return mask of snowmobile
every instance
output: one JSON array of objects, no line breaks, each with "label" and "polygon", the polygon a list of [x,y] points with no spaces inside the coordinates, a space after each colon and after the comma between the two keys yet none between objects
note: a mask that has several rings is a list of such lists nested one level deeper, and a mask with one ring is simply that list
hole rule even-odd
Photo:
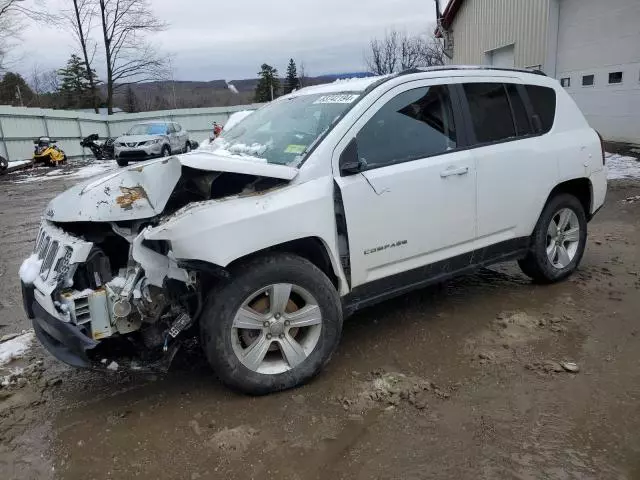
[{"label": "snowmobile", "polygon": [[99,134],[92,134],[82,140],[79,144],[84,148],[89,148],[92,152],[95,158],[99,160],[112,159],[114,158],[114,148],[115,138],[111,137],[107,137],[104,141],[99,141]]},{"label": "snowmobile", "polygon": [[59,148],[56,144],[56,140],[53,140],[48,137],[40,137],[33,142],[35,143],[33,158],[34,163],[43,163],[48,166],[58,166],[66,163],[67,157],[62,149]]}]

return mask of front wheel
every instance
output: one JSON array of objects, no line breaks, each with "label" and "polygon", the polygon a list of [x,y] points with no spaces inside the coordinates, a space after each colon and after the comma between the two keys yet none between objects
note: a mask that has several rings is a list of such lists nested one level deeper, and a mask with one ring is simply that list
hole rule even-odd
[{"label": "front wheel", "polygon": [[308,260],[289,254],[272,254],[249,261],[233,270],[230,281],[218,287],[211,295],[200,319],[203,347],[208,360],[223,383],[232,388],[253,395],[262,395],[295,387],[308,381],[316,375],[329,360],[339,342],[342,326],[342,310],[339,296],[334,286],[324,273]]},{"label": "front wheel", "polygon": [[184,153],[189,153],[191,150],[191,146],[190,142],[187,141],[184,148]]},{"label": "front wheel", "polygon": [[123,167],[129,166],[128,165],[128,160],[120,158],[116,158],[116,163],[117,161],[118,166]]},{"label": "front wheel", "polygon": [[161,153],[161,157],[167,157],[171,155],[171,151],[169,147],[166,145],[165,144],[162,148]]},{"label": "front wheel", "polygon": [[585,212],[581,203],[575,196],[568,194],[561,194],[552,198],[545,207],[533,233],[530,250],[526,257],[518,262],[524,273],[539,283],[552,283],[560,281],[566,278],[576,270],[583,256],[585,248],[587,235],[587,224]]}]

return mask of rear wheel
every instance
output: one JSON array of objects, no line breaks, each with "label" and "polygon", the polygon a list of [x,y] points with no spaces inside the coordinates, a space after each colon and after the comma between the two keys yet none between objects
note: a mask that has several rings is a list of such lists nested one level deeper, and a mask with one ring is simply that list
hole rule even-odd
[{"label": "rear wheel", "polygon": [[8,168],[8,162],[4,157],[0,156],[0,172],[2,172]]},{"label": "rear wheel", "polygon": [[255,259],[232,271],[232,281],[217,288],[212,294],[200,320],[204,351],[215,372],[228,387],[250,394],[260,395],[287,389],[303,384],[315,376],[329,360],[339,341],[342,325],[342,312],[339,296],[334,286],[322,271],[305,259],[290,254],[275,254]]},{"label": "rear wheel", "polygon": [[551,199],[545,207],[533,233],[531,248],[528,254],[519,264],[524,273],[536,281],[542,283],[553,283],[564,279],[573,273],[577,268],[582,258],[585,249],[587,233],[587,223],[584,209],[580,201],[572,195],[566,194],[560,194]]}]

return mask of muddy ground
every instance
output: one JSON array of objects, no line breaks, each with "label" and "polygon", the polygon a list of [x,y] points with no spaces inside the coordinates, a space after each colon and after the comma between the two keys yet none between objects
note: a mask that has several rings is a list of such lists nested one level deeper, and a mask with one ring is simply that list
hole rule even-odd
[{"label": "muddy ground", "polygon": [[[0,479],[209,479],[425,478],[452,479],[640,479],[640,203],[624,201],[640,193],[640,180],[612,181],[605,207],[590,225],[588,249],[579,272],[567,282],[552,286],[534,286],[510,263],[397,299],[358,313],[346,323],[341,347],[322,376],[303,388],[262,398],[251,398],[227,391],[212,376],[197,350],[182,353],[166,377],[133,377],[122,374],[107,375],[73,370],[52,359],[37,345],[22,363],[31,370],[18,385],[0,388]],[[29,254],[43,207],[52,196],[78,180],[61,178],[18,184],[6,177],[0,183],[0,335],[28,328],[16,273],[23,258]],[[561,363],[576,362],[580,372],[568,373]]]}]

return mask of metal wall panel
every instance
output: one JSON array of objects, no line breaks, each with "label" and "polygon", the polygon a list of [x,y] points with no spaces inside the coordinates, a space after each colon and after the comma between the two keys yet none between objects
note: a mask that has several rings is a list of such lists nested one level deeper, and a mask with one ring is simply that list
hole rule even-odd
[{"label": "metal wall panel", "polygon": [[462,64],[486,64],[486,54],[492,50],[514,44],[514,66],[519,68],[540,66],[545,65],[548,28],[549,0],[466,0],[462,5],[452,25],[454,44],[454,56],[451,63]]},{"label": "metal wall panel", "polygon": [[142,121],[164,120],[179,123],[189,132],[191,139],[198,141],[208,138],[212,130],[212,123],[216,121],[224,124],[232,113],[243,110],[254,110],[260,107],[260,103],[241,106],[173,110],[132,114],[118,114],[107,117],[94,114],[55,110],[0,106],[0,154],[11,161],[31,158],[33,151],[33,139],[47,135],[57,140],[59,145],[69,157],[91,155],[88,150],[83,150],[79,144],[81,139],[96,132],[101,138],[121,135],[133,125]]}]

